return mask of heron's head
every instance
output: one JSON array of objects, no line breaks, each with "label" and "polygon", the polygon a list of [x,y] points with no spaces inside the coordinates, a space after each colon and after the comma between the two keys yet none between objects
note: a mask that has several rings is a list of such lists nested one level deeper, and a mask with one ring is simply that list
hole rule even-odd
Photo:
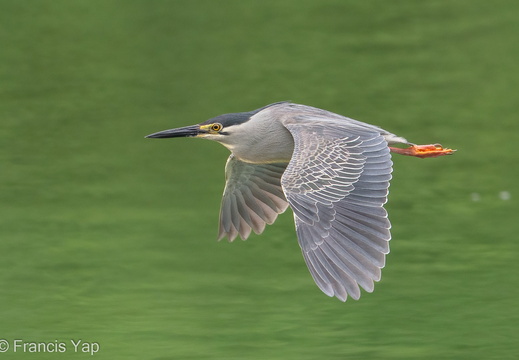
[{"label": "heron's head", "polygon": [[187,137],[192,137],[203,138],[216,141],[221,143],[231,149],[236,143],[244,141],[244,135],[249,134],[254,127],[255,118],[252,117],[265,109],[280,103],[275,103],[253,111],[237,113],[224,114],[210,119],[199,124],[178,128],[166,130],[148,135],[146,138],[164,138]]}]

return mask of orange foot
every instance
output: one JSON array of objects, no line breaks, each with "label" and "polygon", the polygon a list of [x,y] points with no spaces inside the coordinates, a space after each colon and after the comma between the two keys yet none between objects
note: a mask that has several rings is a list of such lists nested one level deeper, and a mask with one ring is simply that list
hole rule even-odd
[{"label": "orange foot", "polygon": [[444,148],[439,144],[433,144],[429,145],[413,145],[407,148],[401,148],[389,147],[391,151],[399,154],[418,157],[420,158],[435,157],[445,155],[449,155],[453,154],[456,150],[448,149],[449,148]]}]

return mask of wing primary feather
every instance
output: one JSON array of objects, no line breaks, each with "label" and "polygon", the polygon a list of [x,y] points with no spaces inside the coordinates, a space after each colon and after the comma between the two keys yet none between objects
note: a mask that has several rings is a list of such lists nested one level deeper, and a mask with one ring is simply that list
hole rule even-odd
[{"label": "wing primary feather", "polygon": [[326,243],[321,246],[324,252],[334,263],[338,267],[343,271],[350,277],[355,280],[358,284],[368,292],[372,292],[374,287],[373,279],[365,272],[363,270],[359,270],[358,268],[347,261],[346,259],[340,258],[340,254],[337,252],[335,248],[331,246],[327,243]]},{"label": "wing primary feather", "polygon": [[312,262],[317,261],[312,259],[312,254],[303,251],[303,257],[307,265],[307,267],[314,280],[317,285],[326,295],[331,297],[335,295],[332,287],[330,283],[318,273]]},{"label": "wing primary feather", "polygon": [[366,258],[350,247],[344,247],[344,241],[335,239],[335,237],[330,237],[329,245],[335,250],[340,257],[346,260],[358,269],[364,272],[370,276],[373,280],[378,281],[380,278],[380,267],[374,264],[370,261],[362,261],[367,259]]},{"label": "wing primary feather", "polygon": [[331,261],[329,259],[320,246],[319,248],[314,251],[314,252],[322,267],[330,276],[327,278],[332,282],[332,286],[335,292],[335,295],[340,299],[345,301],[348,293],[352,298],[357,299],[360,295],[360,291],[359,291],[357,283],[346,273],[340,269]]}]

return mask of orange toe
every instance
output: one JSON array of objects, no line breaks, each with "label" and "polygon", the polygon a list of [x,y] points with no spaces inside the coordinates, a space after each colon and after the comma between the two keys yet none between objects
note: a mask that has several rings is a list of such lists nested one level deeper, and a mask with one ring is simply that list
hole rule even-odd
[{"label": "orange toe", "polygon": [[413,156],[421,158],[434,157],[453,154],[456,150],[444,148],[439,144],[430,144],[428,145],[413,145],[407,148],[401,148],[389,147],[391,151],[400,154],[409,156]]}]

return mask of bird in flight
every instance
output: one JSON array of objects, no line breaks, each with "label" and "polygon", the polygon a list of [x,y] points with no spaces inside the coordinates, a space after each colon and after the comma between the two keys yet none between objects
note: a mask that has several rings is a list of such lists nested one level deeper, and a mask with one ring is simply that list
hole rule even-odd
[{"label": "bird in flight", "polygon": [[368,292],[373,292],[375,282],[380,280],[381,270],[385,264],[385,256],[389,253],[390,223],[385,209],[392,170],[391,152],[423,158],[454,154],[454,150],[438,145],[417,145],[378,127],[318,108],[287,102],[278,102],[253,111],[220,115],[196,125],[162,131],[148,135],[147,138],[197,137],[217,141],[231,151],[225,167],[226,182],[221,205],[218,238],[232,241],[238,236],[245,241],[253,230],[258,235],[290,206],[293,212],[297,236],[305,262],[316,284],[327,295],[345,301],[349,297],[359,300],[361,287]]}]

